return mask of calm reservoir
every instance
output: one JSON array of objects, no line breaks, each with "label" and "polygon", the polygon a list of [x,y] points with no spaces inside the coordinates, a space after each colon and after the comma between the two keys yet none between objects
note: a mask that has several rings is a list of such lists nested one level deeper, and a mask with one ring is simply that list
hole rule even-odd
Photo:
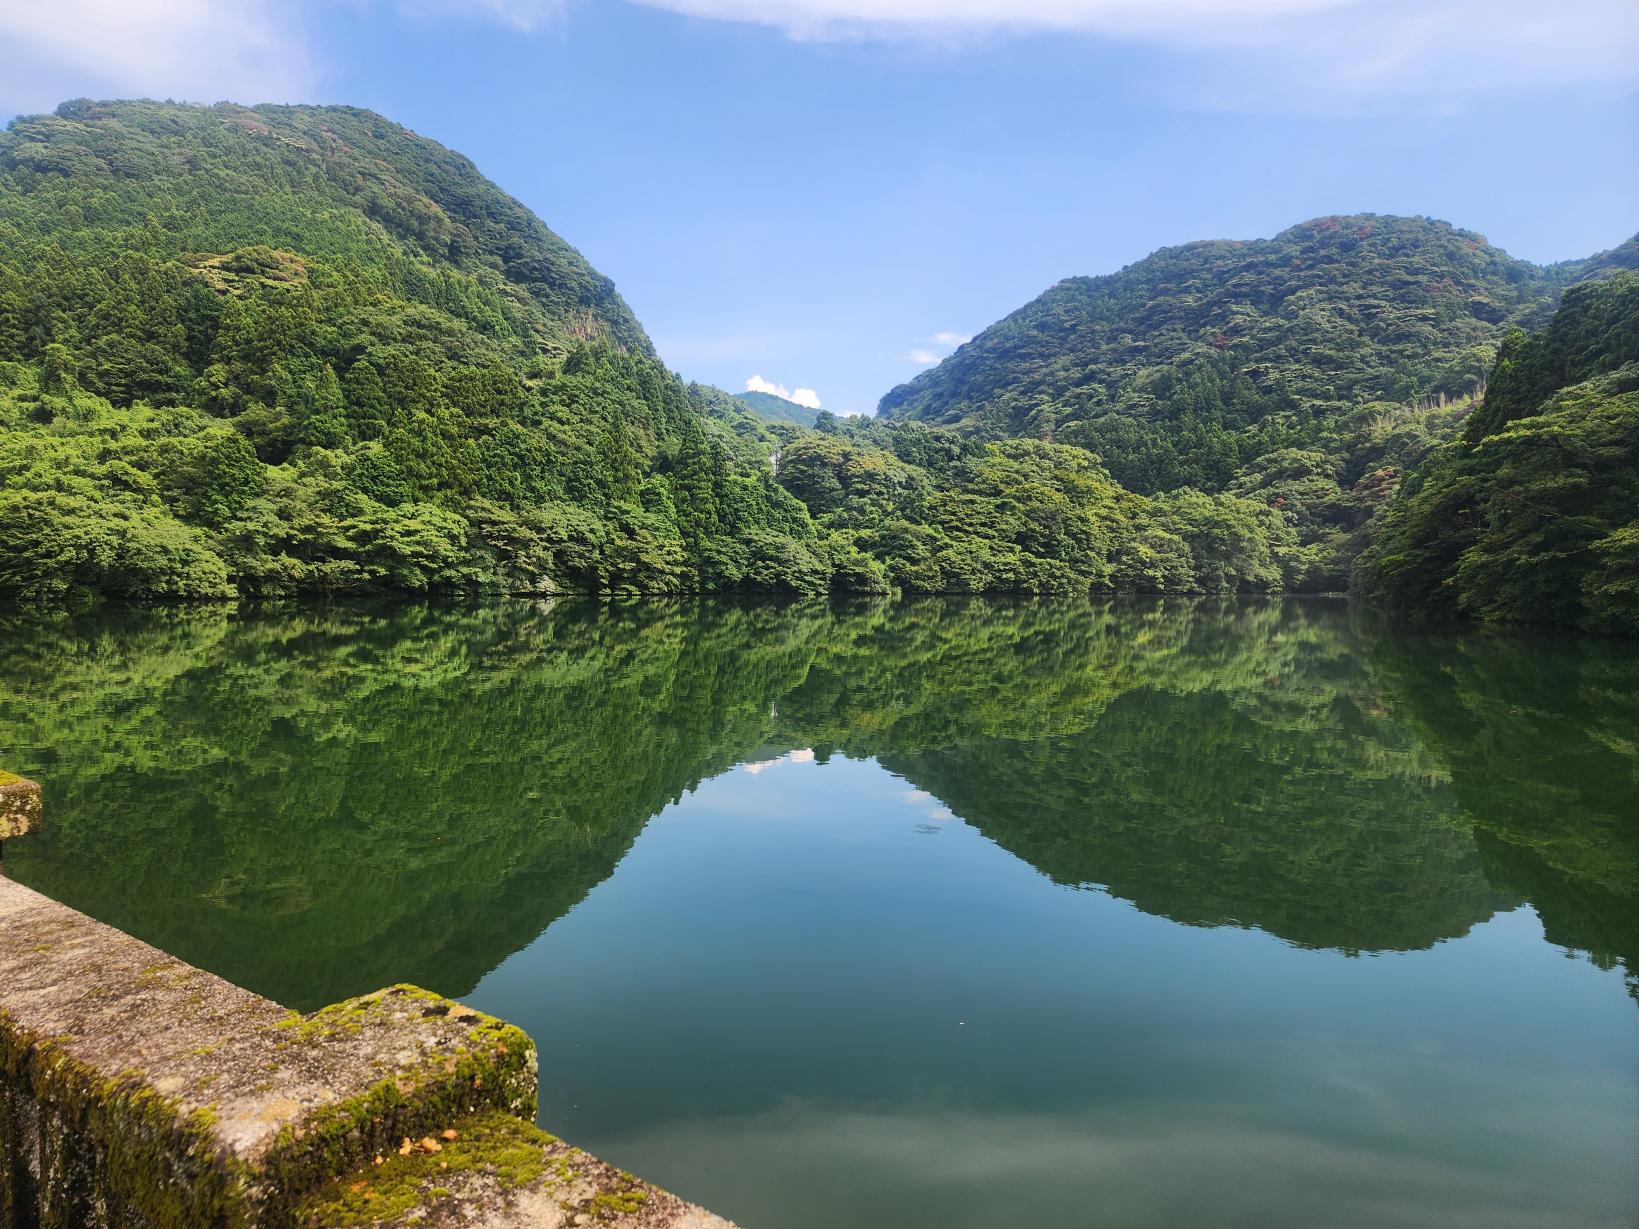
[{"label": "calm reservoir", "polygon": [[240,984],[303,1010],[404,980],[459,998],[526,1028],[541,1046],[542,1126],[753,1229],[954,1229],[1002,1226],[1633,1226],[1639,1202],[1639,647],[1607,640],[1391,628],[1338,601],[1233,602],[530,603],[139,610],[0,622],[0,764],[46,786],[46,830],[5,849],[9,875]]}]

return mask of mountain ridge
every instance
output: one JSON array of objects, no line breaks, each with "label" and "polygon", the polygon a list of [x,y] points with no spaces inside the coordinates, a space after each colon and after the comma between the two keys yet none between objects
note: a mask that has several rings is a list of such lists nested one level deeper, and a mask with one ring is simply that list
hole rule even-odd
[{"label": "mountain ridge", "polygon": [[813,526],[762,465],[763,446],[716,421],[703,397],[666,369],[611,281],[463,156],[360,108],[77,102],[48,115],[19,117],[0,136],[0,586],[15,600],[60,601],[99,595],[187,600],[313,592],[456,589],[534,592],[786,586],[796,565],[811,587]]},{"label": "mountain ridge", "polygon": [[[347,106],[220,103],[198,106],[135,100],[77,100],[66,102],[48,115],[17,116],[0,136],[0,166],[35,171],[46,188],[53,173],[77,183],[167,181],[174,197],[186,200],[194,178],[208,175],[229,199],[257,197],[269,247],[298,235],[323,248],[327,230],[345,227],[345,220],[289,209],[277,189],[311,195],[319,189],[330,206],[352,206],[400,239],[469,273],[486,269],[525,289],[543,310],[570,326],[581,312],[620,347],[652,355],[652,344],[610,281],[525,206],[485,178],[469,158],[367,109]],[[223,151],[241,156],[262,146],[252,167],[222,171]]]},{"label": "mountain ridge", "polygon": [[[987,437],[1034,434],[1098,451],[1122,485],[1142,491],[1194,484],[1126,454],[1141,451],[1113,419],[1154,420],[1188,415],[1241,430],[1273,413],[1334,413],[1365,402],[1467,396],[1480,386],[1498,341],[1510,326],[1543,326],[1559,291],[1589,268],[1639,263],[1639,240],[1579,261],[1544,267],[1510,257],[1480,235],[1428,217],[1362,214],[1309,219],[1264,240],[1201,240],[1164,248],[1107,275],[1066,278],[986,329],[944,361],[882,397],[879,414],[954,426]],[[1213,369],[1239,390],[1182,389],[1165,379],[1168,370]]]},{"label": "mountain ridge", "polygon": [[753,390],[729,395],[748,407],[761,418],[771,422],[786,422],[805,427],[812,427],[822,411],[815,407],[806,406],[775,394]]},{"label": "mountain ridge", "polygon": [[[0,138],[0,598],[70,604],[107,596],[172,601],[355,592],[1306,592],[1344,589],[1405,481],[1466,428],[1491,377],[1514,389],[1523,415],[1555,387],[1560,341],[1526,342],[1567,283],[1619,282],[1639,243],[1544,270],[1440,221],[1367,215],[1313,220],[1261,241],[1208,241],[1164,250],[1112,276],[1066,280],[886,400],[887,417],[844,420],[689,383],[667,370],[610,280],[464,157],[360,108],[77,102],[13,122]],[[1484,608],[1533,617],[1540,609],[1508,602]],[[1619,428],[1621,406],[1588,420]],[[1606,542],[1620,567],[1629,538]]]}]

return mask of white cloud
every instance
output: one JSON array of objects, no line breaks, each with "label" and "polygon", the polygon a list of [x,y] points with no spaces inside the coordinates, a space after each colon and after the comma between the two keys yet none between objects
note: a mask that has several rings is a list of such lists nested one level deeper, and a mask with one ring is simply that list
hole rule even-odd
[{"label": "white cloud", "polygon": [[[71,97],[154,97],[206,103],[229,100],[245,103],[315,101],[322,63],[304,19],[318,0],[50,0],[0,0],[0,114],[44,111]],[[471,19],[529,33],[549,24],[563,12],[566,0],[352,0],[362,8],[376,4],[402,18],[420,20]]]},{"label": "white cloud", "polygon": [[759,374],[753,376],[746,381],[746,391],[760,392],[774,395],[802,406],[817,410],[822,408],[821,400],[815,389],[799,387],[793,391],[782,385],[768,381]]},{"label": "white cloud", "polygon": [[[964,45],[991,34],[1081,34],[1153,45],[1176,53],[1149,77],[1174,104],[1229,110],[1312,110],[1457,109],[1487,98],[1566,88],[1608,96],[1639,89],[1639,3],[1630,0],[1270,0],[629,0],[637,4],[701,18],[766,25],[797,39],[939,40]],[[146,96],[245,102],[313,100],[329,57],[314,43],[307,20],[324,0],[0,0],[0,112],[44,110],[71,96]],[[577,0],[351,0],[410,20],[476,20],[526,34],[555,24]],[[956,334],[939,334],[940,344],[955,345]]]},{"label": "white cloud", "polygon": [[246,103],[299,100],[312,96],[315,72],[296,20],[282,6],[263,0],[0,0],[0,111],[43,111],[72,96],[149,96],[213,102],[229,98]]},{"label": "white cloud", "polygon": [[1123,35],[1169,32],[1186,23],[1198,31],[1323,11],[1348,4],[1352,0],[636,0],[640,3],[696,16],[776,26],[802,38],[822,38],[920,35],[928,32],[1002,28],[1092,32]]},{"label": "white cloud", "polygon": [[455,18],[460,19],[487,20],[527,33],[549,24],[562,15],[565,0],[397,0],[395,7],[402,15],[423,19]]},{"label": "white cloud", "polygon": [[1183,53],[1177,76],[1159,83],[1184,102],[1226,108],[1343,109],[1455,106],[1474,98],[1567,87],[1619,92],[1639,86],[1639,5],[1630,0],[1346,0],[634,0],[638,3],[699,17],[772,26],[795,39],[966,40],[992,33],[1077,33],[1151,44]]},{"label": "white cloud", "polygon": [[939,331],[926,338],[940,349],[921,347],[913,348],[904,356],[905,360],[920,366],[931,366],[940,362],[945,356],[944,352],[973,340],[970,336],[952,331]]}]

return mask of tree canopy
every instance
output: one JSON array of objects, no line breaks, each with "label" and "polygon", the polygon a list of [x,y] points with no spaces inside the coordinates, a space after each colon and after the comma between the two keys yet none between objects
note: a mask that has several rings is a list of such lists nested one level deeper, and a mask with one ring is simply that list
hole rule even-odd
[{"label": "tree canopy", "polygon": [[1503,343],[1484,405],[1415,478],[1383,518],[1381,532],[1359,562],[1358,583],[1363,591],[1420,614],[1462,614],[1487,619],[1545,623],[1639,636],[1639,275],[1624,271],[1570,289],[1549,327],[1537,335],[1511,334]]}]

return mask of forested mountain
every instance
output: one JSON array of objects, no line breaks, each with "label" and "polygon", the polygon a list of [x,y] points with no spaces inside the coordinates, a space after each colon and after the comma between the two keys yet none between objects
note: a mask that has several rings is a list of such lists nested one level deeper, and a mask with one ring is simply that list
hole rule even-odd
[{"label": "forested mountain", "polygon": [[1548,328],[1534,337],[1514,332],[1503,343],[1483,406],[1468,418],[1461,435],[1436,454],[1385,513],[1380,533],[1358,563],[1357,580],[1363,591],[1419,612],[1570,625],[1639,635],[1639,275],[1621,270],[1612,276],[1570,288]]},{"label": "forested mountain", "polygon": [[1161,250],[1112,275],[1068,278],[976,337],[948,359],[882,398],[880,414],[959,426],[994,437],[1028,435],[1084,445],[1101,454],[1117,479],[1134,491],[1222,486],[1248,456],[1291,443],[1318,420],[1369,402],[1407,403],[1426,396],[1467,397],[1482,382],[1497,342],[1510,325],[1543,323],[1565,272],[1539,268],[1492,247],[1480,236],[1431,219],[1364,215],[1313,219],[1268,240],[1199,242]]},{"label": "forested mountain", "polygon": [[1120,588],[1271,591],[1299,572],[1285,519],[1255,499],[1185,493],[1153,503],[1121,490],[1085,451],[1032,441],[990,445],[914,425],[771,422],[740,399],[667,373],[613,287],[523,207],[486,182],[468,161],[371,113],[343,108],[79,102],[14,122],[0,140],[0,594],[48,603],[97,595],[177,599],[374,590],[634,591],[863,589],[1061,591]]},{"label": "forested mountain", "polygon": [[718,426],[663,366],[613,286],[524,208],[483,179],[469,161],[368,112],[339,108],[79,102],[14,122],[0,140],[0,584],[9,596],[56,599],[74,592],[185,598],[370,588],[644,589],[783,584],[778,562],[814,536],[804,511],[773,482],[759,450],[742,462],[739,436]]},{"label": "forested mountain", "polygon": [[733,395],[760,417],[772,422],[788,422],[807,427],[814,425],[821,411],[770,393],[750,391]]},{"label": "forested mountain", "polygon": [[1143,495],[1183,489],[1234,493],[1280,509],[1296,531],[1303,554],[1286,579],[1299,588],[1342,588],[1374,514],[1434,447],[1451,437],[1484,390],[1498,345],[1511,329],[1542,327],[1565,285],[1639,265],[1639,239],[1591,259],[1545,268],[1511,258],[1476,235],[1430,219],[1362,215],[1314,219],[1268,240],[1202,242],[1162,250],[1111,276],[1065,280],[881,402],[883,417],[951,425],[980,439],[1025,436],[1081,446],[1097,455],[1114,481]]}]

